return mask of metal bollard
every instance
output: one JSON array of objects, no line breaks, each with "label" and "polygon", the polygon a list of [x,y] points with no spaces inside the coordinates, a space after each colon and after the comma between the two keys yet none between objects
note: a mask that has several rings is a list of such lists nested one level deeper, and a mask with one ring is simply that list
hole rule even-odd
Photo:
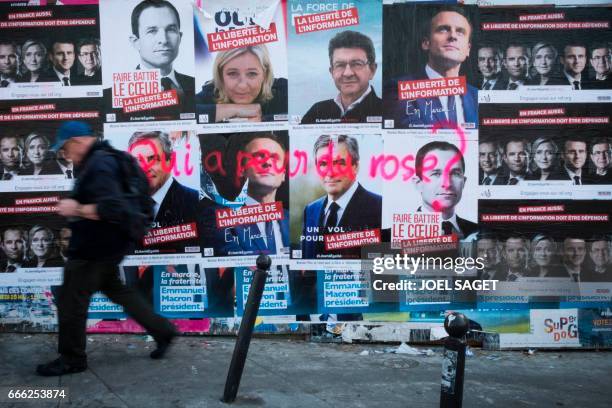
[{"label": "metal bollard", "polygon": [[452,312],[445,318],[444,327],[449,336],[445,339],[442,369],[440,408],[462,408],[464,375],[465,363],[466,343],[464,339],[469,327],[469,320],[464,314]]},{"label": "metal bollard", "polygon": [[269,256],[261,254],[256,261],[257,269],[255,270],[246,303],[234,350],[227,377],[222,401],[226,403],[231,403],[235,401],[251,340],[255,322],[258,312],[267,276],[267,272],[270,268],[272,262]]}]

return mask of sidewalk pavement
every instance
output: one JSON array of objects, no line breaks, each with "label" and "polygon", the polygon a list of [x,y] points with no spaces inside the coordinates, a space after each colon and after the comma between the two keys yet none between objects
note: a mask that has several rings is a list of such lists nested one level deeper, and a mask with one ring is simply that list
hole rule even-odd
[{"label": "sidewalk pavement", "polygon": [[[419,351],[432,349],[433,355],[392,354],[389,349],[397,349],[397,345],[379,344],[323,344],[285,338],[259,338],[252,341],[237,399],[232,406],[220,402],[235,339],[224,337],[180,337],[162,360],[151,360],[148,355],[155,345],[144,336],[130,335],[88,335],[89,369],[82,373],[52,378],[37,377],[34,373],[35,365],[56,358],[56,336],[45,334],[16,334],[0,333],[0,387],[69,387],[69,401],[6,402],[5,396],[0,396],[0,407],[211,407],[278,407],[305,408],[320,407],[383,408],[406,407],[439,407],[441,366],[441,347],[418,347]],[[557,407],[588,408],[609,407],[612,400],[612,352],[536,352],[531,355],[520,352],[495,352],[473,349],[474,356],[467,357],[463,407]],[[405,344],[402,349],[411,351]]]}]

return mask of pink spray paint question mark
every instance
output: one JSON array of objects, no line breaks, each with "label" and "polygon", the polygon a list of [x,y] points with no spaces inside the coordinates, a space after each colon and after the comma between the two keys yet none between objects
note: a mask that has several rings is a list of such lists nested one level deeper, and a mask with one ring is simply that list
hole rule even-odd
[{"label": "pink spray paint question mark", "polygon": [[[437,122],[431,130],[432,134],[436,134],[438,130],[442,128],[447,129],[449,128],[454,129],[459,138],[459,151],[447,162],[442,175],[442,185],[447,185],[450,181],[450,171],[453,165],[462,159],[466,150],[466,138],[463,129],[455,123],[443,121],[444,122]],[[434,210],[439,212],[442,208],[442,205],[438,200],[434,200],[432,204]]]}]

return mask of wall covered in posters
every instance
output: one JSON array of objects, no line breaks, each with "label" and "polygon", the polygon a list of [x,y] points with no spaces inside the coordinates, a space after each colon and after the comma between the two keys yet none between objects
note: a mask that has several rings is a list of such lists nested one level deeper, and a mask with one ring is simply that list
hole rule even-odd
[{"label": "wall covered in posters", "polygon": [[[55,213],[57,201],[68,196],[80,171],[53,146],[59,133],[79,125],[138,159],[147,176],[157,213],[148,233],[118,267],[121,279],[185,332],[234,333],[243,313],[257,255],[264,253],[273,260],[261,306],[259,331],[301,332],[312,323],[358,322],[439,327],[447,310],[465,310],[486,331],[499,332],[501,346],[610,347],[610,310],[612,299],[612,142],[610,136],[612,109],[612,8],[600,5],[493,2],[495,6],[422,2],[308,0],[208,1],[193,0],[0,1],[0,327],[4,330],[55,331],[57,297],[71,234],[66,222]],[[91,299],[89,329],[96,332],[137,332],[141,329],[101,292]],[[372,261],[410,256],[412,264],[377,272]]]}]

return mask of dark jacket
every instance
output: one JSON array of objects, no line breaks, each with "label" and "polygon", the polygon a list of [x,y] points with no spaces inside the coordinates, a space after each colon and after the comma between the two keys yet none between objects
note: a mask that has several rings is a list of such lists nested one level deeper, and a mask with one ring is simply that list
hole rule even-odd
[{"label": "dark jacket", "polygon": [[[37,82],[61,82],[59,78],[53,68],[54,67],[50,67],[50,68],[42,72],[39,76]],[[83,85],[82,78],[78,75],[72,70],[70,77],[70,82],[71,86],[79,85]]]},{"label": "dark jacket", "polygon": [[[511,178],[509,170],[507,167],[502,167],[499,171],[498,175],[492,184],[495,185],[510,185],[509,182]],[[526,180],[530,180],[532,176],[531,177],[531,172],[527,171],[523,174],[523,179]],[[550,177],[550,175],[548,179],[552,179]]]},{"label": "dark jacket", "polygon": [[[562,77],[557,74],[555,75],[551,75],[547,81],[543,86],[568,86],[569,84],[565,77]],[[525,81],[525,85],[540,86],[541,79],[539,74],[532,77]]]},{"label": "dark jacket", "polygon": [[370,120],[371,123],[380,122],[382,118],[382,99],[377,96],[372,86],[371,92],[357,105],[342,116],[340,108],[333,99],[317,102],[311,107],[301,120],[301,124],[340,123],[369,123],[368,118],[373,117],[377,117]]},{"label": "dark jacket", "polygon": [[[383,96],[385,119],[394,119],[394,128],[428,128],[436,126],[440,126],[443,128],[450,128],[454,125],[448,123],[446,114],[438,97],[426,98],[421,98],[410,100],[403,100],[399,99],[398,88],[399,81],[411,81],[424,79],[428,78],[424,68],[416,75],[408,75],[395,78],[385,83]],[[478,89],[468,83],[466,87],[466,93],[461,98],[465,119],[465,123],[471,124],[475,127],[478,127],[478,103],[477,99]]]},{"label": "dark jacket", "polygon": [[[359,185],[347,205],[341,217],[338,221],[337,226],[342,228],[343,232],[358,231],[370,229],[381,229],[382,200],[381,196],[371,192]],[[340,254],[344,257],[356,259],[360,258],[362,248],[349,248],[345,250],[331,251],[325,251],[324,242],[316,239],[322,239],[326,232],[323,226],[324,213],[327,202],[327,196],[323,196],[307,205],[304,210],[303,229],[302,255],[304,259],[311,259],[323,254]]]},{"label": "dark jacket", "polygon": [[[276,248],[270,250],[265,242],[270,242],[271,237],[267,236],[265,231],[260,230],[258,224],[245,224],[222,229],[226,231],[224,235],[232,236],[233,240],[226,245],[223,255],[250,255],[263,253],[281,255],[276,253]],[[289,210],[283,209],[284,218],[278,221],[282,240],[282,247],[289,247]]]},{"label": "dark jacket", "polygon": [[[56,160],[48,158],[44,160],[41,171],[40,171],[39,175],[63,175],[63,172]],[[34,167],[30,164],[23,168],[19,170],[19,175],[34,175]]]},{"label": "dark jacket", "polygon": [[[287,79],[283,78],[275,78],[272,85],[272,90],[273,98],[268,102],[261,104],[262,116],[262,122],[275,121],[274,115],[283,115],[285,121],[288,110],[288,100]],[[216,113],[216,108],[217,104],[215,99],[214,86],[212,82],[207,82],[202,86],[202,90],[195,96],[196,110],[196,114],[199,119],[201,115],[208,115],[208,123],[215,123]],[[197,119],[200,123],[204,122]]]},{"label": "dark jacket", "polygon": [[[177,180],[173,180],[167,192],[162,201],[154,220],[154,224],[153,228],[161,228],[196,223],[197,218],[198,192],[180,184]],[[189,238],[175,241],[157,244],[152,247],[159,248],[161,252],[167,253],[184,252],[186,247],[192,247],[198,244],[198,238]],[[200,235],[200,230],[196,232]]]},{"label": "dark jacket", "polygon": [[[524,179],[530,181],[540,181],[542,174],[542,173],[540,168],[536,168],[533,172],[528,172]],[[544,180],[552,180],[550,176],[558,170],[554,168],[549,172],[549,176]]]},{"label": "dark jacket", "polygon": [[[41,267],[43,268],[58,267],[62,267],[64,266],[64,262],[62,258],[60,257],[52,257],[54,258],[47,259]],[[24,263],[23,266],[25,268],[37,268],[38,266],[38,261],[36,257],[33,257]]]},{"label": "dark jacket", "polygon": [[92,76],[88,76],[84,75],[84,73],[78,75],[78,80],[79,84],[88,85],[101,85],[102,83],[101,68],[98,68]]},{"label": "dark jacket", "polygon": [[173,180],[168,191],[165,196],[155,217],[155,221],[160,223],[162,227],[176,225],[191,222],[195,222],[196,218],[196,207],[198,203],[198,192],[182,185],[177,181]]},{"label": "dark jacket", "polygon": [[[31,80],[31,73],[32,72],[28,71],[27,72],[22,75],[21,75],[16,78],[16,82],[21,83],[25,83],[32,82]],[[42,71],[40,75],[39,73],[39,77],[34,81],[33,82],[41,82],[41,77]]]},{"label": "dark jacket", "polygon": [[121,225],[126,223],[129,213],[125,210],[127,203],[123,196],[123,192],[121,184],[122,172],[108,142],[104,141],[94,144],[78,168],[78,175],[71,197],[82,204],[96,204],[99,220],[93,220],[81,218],[74,218],[69,220],[69,225],[72,231],[68,252],[69,259],[92,260],[118,262],[132,249],[131,241]]},{"label": "dark jacket", "polygon": [[597,184],[602,185],[612,184],[612,169],[609,168],[606,174],[607,175],[600,175],[596,173],[590,173],[588,181],[588,184]]},{"label": "dark jacket", "polygon": [[[565,167],[562,166],[556,170],[557,171],[552,172],[548,178],[548,180],[564,180],[571,181],[573,184],[574,180],[570,176]],[[582,185],[587,184],[595,184],[591,177],[587,172],[586,168],[583,168],[580,177]]]}]

